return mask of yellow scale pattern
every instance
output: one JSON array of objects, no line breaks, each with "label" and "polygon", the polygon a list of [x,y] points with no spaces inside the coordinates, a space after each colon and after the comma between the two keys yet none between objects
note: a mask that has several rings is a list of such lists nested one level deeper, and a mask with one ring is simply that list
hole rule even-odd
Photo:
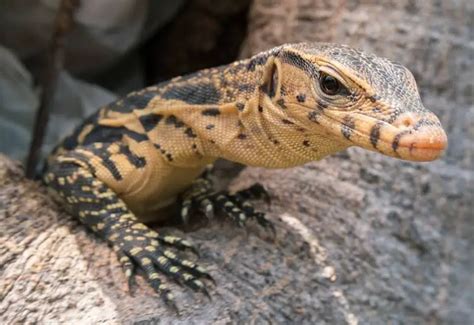
[{"label": "yellow scale pattern", "polygon": [[255,219],[263,226],[271,228],[271,223],[253,209],[248,200],[267,196],[259,184],[233,194],[214,192],[210,180],[199,176],[219,157],[251,166],[283,168],[301,165],[355,145],[387,155],[408,160],[432,160],[438,157],[446,146],[446,136],[437,117],[423,107],[413,76],[407,69],[388,60],[341,45],[329,44],[301,43],[283,45],[245,60],[235,62],[229,65],[205,70],[135,92],[100,109],[59,146],[49,158],[44,180],[69,212],[111,244],[130,280],[138,267],[142,269],[150,284],[168,304],[176,308],[169,289],[162,281],[161,273],[207,295],[205,285],[200,279],[212,279],[205,269],[193,262],[182,258],[169,249],[194,249],[186,240],[151,230],[145,223],[166,215],[162,212],[181,195],[182,199],[181,217],[186,220],[193,211],[211,217],[216,209],[232,218],[240,226],[248,219]]}]

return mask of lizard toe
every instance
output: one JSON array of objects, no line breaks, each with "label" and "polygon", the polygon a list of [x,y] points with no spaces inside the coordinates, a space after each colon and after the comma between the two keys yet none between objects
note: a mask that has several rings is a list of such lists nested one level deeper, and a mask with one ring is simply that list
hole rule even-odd
[{"label": "lizard toe", "polygon": [[133,262],[130,257],[127,256],[119,247],[115,246],[114,245],[113,249],[116,253],[119,261],[122,267],[124,273],[127,279],[128,288],[130,295],[133,295],[133,289],[136,283],[134,278],[135,274],[135,266]]},{"label": "lizard toe", "polygon": [[251,186],[247,188],[240,190],[235,193],[236,196],[241,198],[246,201],[247,200],[258,200],[263,199],[267,204],[271,204],[271,199],[270,195],[263,185],[259,183],[256,183]]},{"label": "lizard toe", "polygon": [[161,277],[166,277],[171,279],[196,291],[200,291],[207,296],[210,295],[201,279],[205,279],[215,283],[215,281],[205,268],[190,260],[180,257],[172,249],[182,250],[191,249],[197,251],[189,242],[181,238],[169,235],[162,235],[150,229],[134,229],[135,232],[125,232],[126,235],[122,234],[117,234],[113,247],[116,252],[129,283],[129,290],[131,293],[131,287],[134,276],[137,270],[142,271],[150,286],[160,295],[164,302],[179,314],[179,311],[175,304],[173,296],[169,288],[162,281]]},{"label": "lizard toe", "polygon": [[170,235],[159,235],[155,238],[163,244],[170,246],[179,250],[182,251],[188,250],[192,252],[197,256],[199,257],[199,250],[193,245],[188,241],[176,236]]}]

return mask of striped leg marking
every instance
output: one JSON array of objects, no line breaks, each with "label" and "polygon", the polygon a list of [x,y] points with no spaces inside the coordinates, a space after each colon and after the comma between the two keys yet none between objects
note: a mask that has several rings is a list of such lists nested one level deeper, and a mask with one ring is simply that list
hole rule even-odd
[{"label": "striped leg marking", "polygon": [[213,280],[206,270],[192,261],[179,257],[173,250],[196,250],[189,242],[178,237],[161,234],[149,228],[144,224],[139,222],[123,201],[104,183],[95,177],[92,166],[78,156],[58,156],[55,161],[50,164],[44,178],[45,183],[59,195],[67,211],[78,218],[93,231],[102,238],[107,240],[117,254],[120,263],[128,280],[129,286],[133,284],[133,279],[138,269],[142,270],[148,282],[155,291],[161,296],[165,303],[177,311],[173,296],[168,287],[162,283],[162,277],[168,277],[177,282],[209,296],[202,279]]}]

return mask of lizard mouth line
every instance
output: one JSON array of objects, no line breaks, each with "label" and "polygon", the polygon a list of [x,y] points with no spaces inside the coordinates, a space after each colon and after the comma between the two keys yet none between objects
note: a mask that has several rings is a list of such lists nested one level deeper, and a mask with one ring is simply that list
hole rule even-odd
[{"label": "lizard mouth line", "polygon": [[431,161],[437,158],[443,153],[447,146],[447,136],[441,127],[434,123],[416,127],[405,127],[401,128],[385,122],[360,114],[354,114],[353,119],[350,124],[335,117],[327,116],[331,121],[339,123],[343,126],[338,132],[342,132],[345,138],[355,145],[393,157],[413,161]]},{"label": "lizard mouth line", "polygon": [[392,148],[393,155],[382,150],[375,149],[379,152],[384,154],[388,154],[395,157],[407,160],[418,161],[431,161],[439,157],[443,152],[446,146],[446,144],[442,141],[428,142],[430,141],[422,142],[412,142],[397,146],[395,141],[391,143],[383,140],[383,147],[387,147],[391,146]]}]

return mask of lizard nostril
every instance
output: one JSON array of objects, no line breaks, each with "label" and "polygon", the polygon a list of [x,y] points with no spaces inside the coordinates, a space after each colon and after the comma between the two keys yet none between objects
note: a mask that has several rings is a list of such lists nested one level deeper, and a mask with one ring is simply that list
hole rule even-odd
[{"label": "lizard nostril", "polygon": [[404,129],[407,128],[413,127],[418,119],[416,115],[412,113],[406,113],[399,117],[393,124],[395,127]]},{"label": "lizard nostril", "polygon": [[414,123],[413,124],[413,119],[409,118],[411,117],[407,117],[402,121],[402,125],[406,127],[409,127],[413,125]]}]

